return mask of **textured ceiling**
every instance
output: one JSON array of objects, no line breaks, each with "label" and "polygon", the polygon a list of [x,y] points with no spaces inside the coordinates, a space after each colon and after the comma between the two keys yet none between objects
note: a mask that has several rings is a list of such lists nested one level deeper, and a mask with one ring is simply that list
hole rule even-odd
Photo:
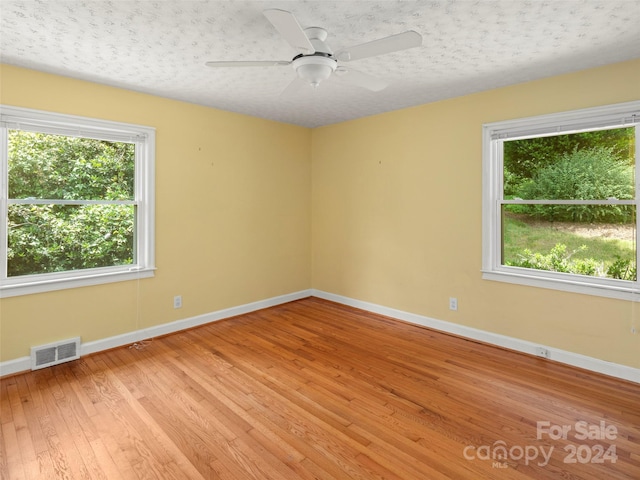
[{"label": "textured ceiling", "polygon": [[[640,57],[640,0],[557,0],[299,1],[73,0],[0,0],[0,61],[6,63],[294,124],[314,127],[540,78]],[[281,95],[282,90],[297,76],[290,66],[254,68],[209,68],[203,63],[213,60],[291,60],[296,53],[261,12],[269,7],[291,11],[303,27],[321,26],[329,32],[327,43],[334,50],[413,29],[423,36],[422,47],[352,62],[348,65],[391,82],[385,90],[376,93],[341,83],[336,75],[315,89],[308,87]]]}]

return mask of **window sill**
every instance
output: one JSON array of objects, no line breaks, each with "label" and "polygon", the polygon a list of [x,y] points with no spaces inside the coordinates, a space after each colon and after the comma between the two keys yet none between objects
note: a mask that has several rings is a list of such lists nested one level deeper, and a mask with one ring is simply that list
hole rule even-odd
[{"label": "window sill", "polygon": [[90,286],[154,277],[155,268],[142,268],[137,270],[118,270],[85,272],[81,275],[74,275],[64,274],[60,276],[54,274],[50,276],[44,275],[29,280],[21,283],[6,283],[0,286],[0,298],[5,298],[60,290]]},{"label": "window sill", "polygon": [[546,278],[529,274],[523,274],[512,272],[482,271],[482,279],[488,280],[533,287],[543,288],[574,293],[584,294],[628,301],[640,302],[640,290],[636,287],[631,285],[627,286],[619,285],[603,285],[580,280],[555,278],[554,279]]}]

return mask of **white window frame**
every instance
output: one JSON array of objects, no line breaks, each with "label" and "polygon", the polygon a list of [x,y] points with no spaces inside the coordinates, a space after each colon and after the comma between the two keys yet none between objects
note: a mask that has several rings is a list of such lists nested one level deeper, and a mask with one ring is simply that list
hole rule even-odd
[{"label": "white window frame", "polygon": [[[501,250],[502,237],[501,212],[503,203],[520,203],[516,200],[503,200],[503,140],[529,138],[597,130],[609,127],[636,127],[636,194],[634,200],[605,200],[600,202],[588,201],[584,203],[615,204],[631,204],[636,206],[636,233],[640,231],[640,100],[624,103],[545,115],[483,124],[483,162],[482,241],[482,279],[587,294],[634,301],[640,301],[640,277],[634,281],[586,276],[502,265]],[[636,245],[636,263],[638,266],[638,249]],[[568,201],[558,203],[572,203],[581,201]]]},{"label": "white window frame", "polygon": [[[0,287],[0,298],[123,281],[152,277],[155,270],[155,129],[151,127],[56,113],[4,105],[0,105]],[[8,137],[7,130],[12,128],[37,132],[98,139],[112,141],[131,142],[135,144],[135,194],[132,202],[136,207],[134,243],[134,264],[128,265],[11,277],[7,277],[8,207]]]}]

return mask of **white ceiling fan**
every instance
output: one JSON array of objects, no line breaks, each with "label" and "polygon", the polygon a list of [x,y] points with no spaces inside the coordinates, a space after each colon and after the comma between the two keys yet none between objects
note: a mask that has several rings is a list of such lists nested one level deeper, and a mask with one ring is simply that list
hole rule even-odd
[{"label": "white ceiling fan", "polygon": [[335,55],[325,42],[327,38],[327,31],[319,27],[302,28],[292,13],[284,10],[276,9],[267,9],[263,13],[287,42],[299,53],[289,61],[210,61],[205,64],[210,67],[252,67],[293,66],[298,76],[284,91],[290,91],[305,83],[315,87],[328,78],[335,72],[344,82],[373,91],[380,91],[389,84],[384,80],[341,65],[337,62],[348,62],[420,46],[422,42],[422,36],[414,31],[408,31],[339,50]]}]

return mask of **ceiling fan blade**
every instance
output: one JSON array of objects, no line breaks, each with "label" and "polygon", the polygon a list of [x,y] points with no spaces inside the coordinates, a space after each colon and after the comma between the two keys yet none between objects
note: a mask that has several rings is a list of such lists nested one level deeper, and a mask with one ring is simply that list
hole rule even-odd
[{"label": "ceiling fan blade", "polygon": [[351,61],[360,59],[389,53],[415,47],[422,45],[422,36],[417,32],[411,30],[405,32],[347,48],[340,50],[336,55],[339,61]]},{"label": "ceiling fan blade", "polygon": [[285,40],[297,50],[303,53],[308,54],[314,53],[315,49],[302,28],[292,13],[284,10],[276,9],[266,9],[263,13]]},{"label": "ceiling fan blade", "polygon": [[376,92],[382,90],[388,86],[388,82],[380,78],[369,75],[357,70],[342,68],[340,68],[340,72],[336,77],[339,81],[370,90]]},{"label": "ceiling fan blade", "polygon": [[205,63],[206,66],[213,67],[257,67],[280,66],[284,66],[292,64],[290,61],[210,61]]}]

